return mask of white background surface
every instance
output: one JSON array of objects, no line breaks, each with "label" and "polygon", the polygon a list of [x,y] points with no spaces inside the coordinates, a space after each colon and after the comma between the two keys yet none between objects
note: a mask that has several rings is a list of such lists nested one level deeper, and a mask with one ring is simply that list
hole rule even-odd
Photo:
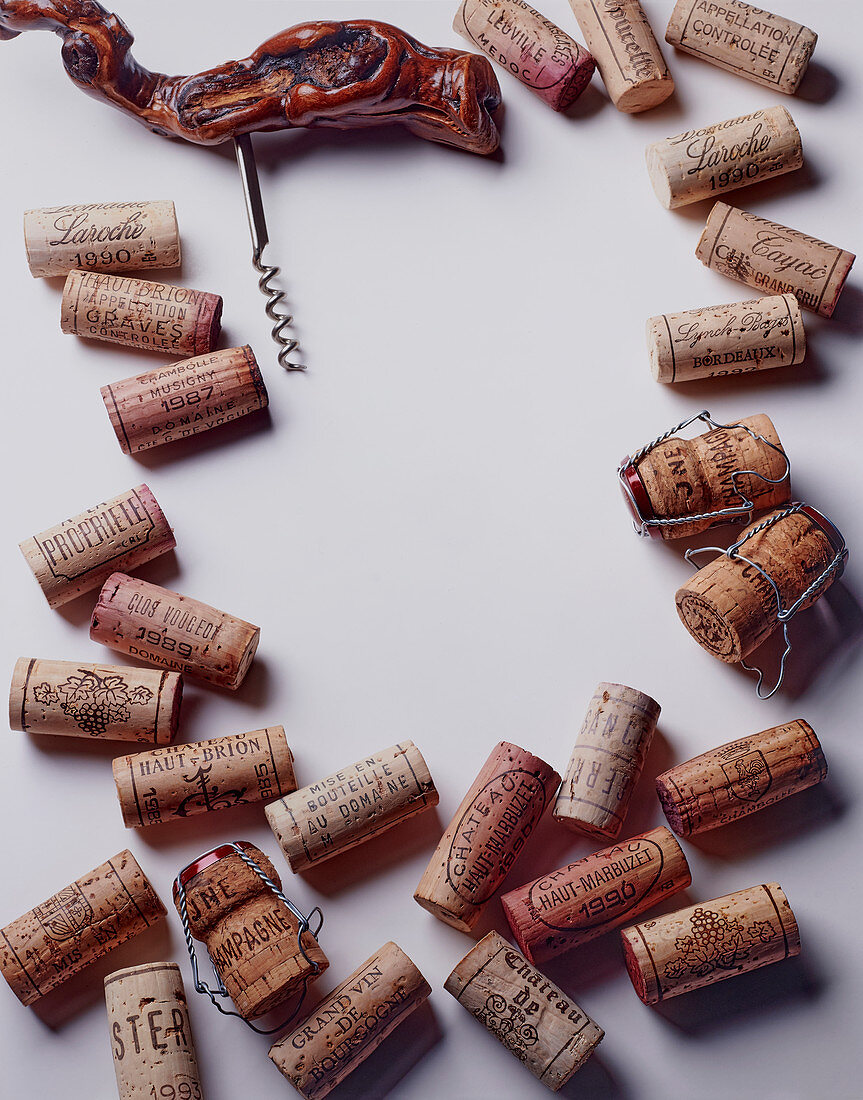
[{"label": "white background surface", "polygon": [[[418,908],[411,896],[436,840],[494,743],[512,739],[564,769],[592,688],[601,679],[629,682],[661,701],[661,727],[625,835],[663,822],[651,783],[658,771],[719,743],[801,716],[819,731],[831,766],[827,783],[728,831],[685,846],[693,869],[692,902],[764,881],[780,881],[801,923],[803,957],[648,1010],[633,994],[614,934],[546,969],[607,1031],[602,1047],[563,1095],[620,1100],[848,1098],[859,1095],[860,817],[859,635],[863,530],[858,490],[863,271],[855,270],[832,322],[804,314],[811,349],[805,365],[728,382],[663,388],[651,381],[642,336],[648,315],[753,296],[702,266],[692,255],[709,203],[668,214],[652,195],[642,160],[645,142],[777,103],[789,106],[802,133],[807,165],[799,173],[732,195],[729,201],[857,252],[860,248],[860,7],[851,0],[782,0],[782,13],[810,24],[821,35],[804,98],[778,95],[665,47],[679,90],[670,104],[635,118],[617,113],[598,82],[562,117],[498,69],[506,103],[502,155],[484,161],[393,130],[280,134],[257,139],[274,262],[282,263],[310,373],[288,377],[278,369],[253,271],[239,181],[232,156],[166,141],[78,92],[63,74],[57,39],[33,32],[0,46],[3,135],[0,290],[3,313],[3,676],[19,655],[110,661],[86,633],[93,596],[51,612],[16,549],[17,541],[145,479],[175,526],[179,549],[139,573],[262,625],[260,655],[235,696],[188,683],[181,738],[190,741],[283,722],[303,785],[395,740],[413,738],[426,756],[441,794],[440,808],[307,879],[291,876],[258,806],[149,831],[124,831],[111,780],[111,757],[125,748],[9,733],[2,743],[2,924],[128,845],[168,903],[175,871],[217,842],[246,837],[274,857],[297,904],[326,908],[324,994],[390,937],[397,940],[430,979],[435,995],[341,1090],[341,1097],[541,1097],[548,1093],[441,989],[445,977],[472,942]],[[690,571],[675,547],[636,539],[614,483],[618,458],[703,406],[721,420],[769,412],[795,464],[795,492],[832,516],[853,550],[844,583],[793,627],[801,642],[787,691],[761,704],[749,679],[700,651],[678,622],[672,595]],[[99,386],[158,364],[158,358],[60,335],[60,281],[29,278],[19,221],[25,207],[129,198],[175,199],[186,258],[166,279],[225,295],[225,345],[252,343],[270,388],[271,414],[135,459],[121,455],[99,396]],[[171,909],[166,926],[121,948],[37,1015],[0,986],[0,1062],[9,1098],[108,1100],[115,1092],[100,975],[141,960],[179,959],[190,985],[178,920]],[[450,24],[455,2],[123,2],[142,63],[167,72],[193,72],[247,52],[282,27],[308,18],[362,16],[394,21],[430,44],[461,45]],[[208,1100],[294,1095],[266,1058],[267,1043],[195,998],[192,1015]],[[590,841],[546,824],[508,882],[509,888],[592,850]],[[543,12],[579,37],[566,0],[543,0]],[[673,3],[651,0],[644,5],[660,38]],[[495,899],[480,930],[506,927]]]}]

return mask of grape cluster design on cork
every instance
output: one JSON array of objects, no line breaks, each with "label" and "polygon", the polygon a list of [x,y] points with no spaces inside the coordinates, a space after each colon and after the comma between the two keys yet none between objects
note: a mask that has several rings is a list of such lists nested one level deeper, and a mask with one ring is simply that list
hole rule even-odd
[{"label": "grape cluster design on cork", "polygon": [[126,722],[131,718],[131,707],[146,705],[154,696],[150,689],[142,685],[131,688],[125,680],[114,672],[104,675],[89,670],[79,669],[80,675],[73,675],[55,688],[45,682],[34,687],[34,697],[37,702],[46,705],[59,705],[64,714],[71,718],[79,728],[92,736],[97,736],[105,732],[110,724]]}]

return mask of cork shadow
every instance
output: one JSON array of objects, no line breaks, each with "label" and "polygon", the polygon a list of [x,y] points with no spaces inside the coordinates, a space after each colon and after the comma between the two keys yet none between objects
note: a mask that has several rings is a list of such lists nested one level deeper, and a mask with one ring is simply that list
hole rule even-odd
[{"label": "cork shadow", "polygon": [[740,395],[741,399],[753,397],[763,391],[766,399],[776,389],[810,387],[826,383],[831,377],[823,359],[809,341],[805,358],[799,364],[762,370],[751,371],[735,375],[678,382],[668,387],[688,401],[700,403],[709,408],[712,401]]},{"label": "cork shadow", "polygon": [[655,730],[639,781],[636,785],[630,806],[622,828],[616,841],[609,840],[601,843],[600,847],[606,847],[665,824],[655,787],[655,778],[669,769],[675,762],[676,754],[663,733],[660,724]]},{"label": "cork shadow", "polygon": [[[685,107],[681,99],[679,87],[675,84],[675,89],[670,97],[662,103],[647,110],[627,115],[636,123],[660,123],[669,127],[669,133],[663,136],[674,136],[671,128],[682,122],[686,115]],[[660,136],[653,140],[663,140]]]},{"label": "cork shadow", "polygon": [[633,1100],[635,1096],[622,1080],[616,1076],[599,1054],[593,1054],[587,1061],[558,1092],[559,1096],[573,1100]]},{"label": "cork shadow", "polygon": [[826,66],[816,61],[810,60],[806,71],[795,93],[795,97],[810,103],[821,105],[829,103],[842,88],[842,82],[838,75]]},{"label": "cork shadow", "polygon": [[[775,200],[787,194],[808,191],[818,186],[824,178],[817,166],[808,155],[800,168],[773,178],[756,181],[749,185],[724,192],[720,191],[705,198],[676,208],[669,212],[704,226],[712,207],[719,201],[757,213],[761,206],[768,207],[760,216],[769,218],[770,212],[769,207]],[[758,296],[757,292],[748,287],[749,297]]]},{"label": "cork shadow", "polygon": [[[128,830],[141,842],[155,851],[167,851],[187,845],[198,845],[202,853],[221,843],[227,843],[239,839],[247,839],[247,834],[256,833],[267,824],[264,814],[264,803],[257,801],[186,818],[170,818],[160,824]],[[187,860],[176,867],[178,873]]]},{"label": "cork shadow", "polygon": [[274,426],[269,406],[188,438],[174,441],[152,449],[137,452],[130,456],[137,463],[149,470],[157,470],[166,465],[199,456],[217,448],[240,446],[251,436],[272,431]]},{"label": "cork shadow", "polygon": [[[215,692],[218,697],[234,699],[241,703],[259,708],[267,703],[270,694],[273,678],[272,669],[264,657],[257,652],[241,685],[235,690],[221,688],[217,685],[208,684],[204,685]],[[279,678],[283,691],[287,677],[282,673]]]},{"label": "cork shadow", "polygon": [[[825,326],[852,335],[858,335],[863,333],[863,288],[853,284],[846,284],[842,291],[832,317],[819,319]],[[808,313],[806,317],[812,316]]]},{"label": "cork shadow", "polygon": [[572,122],[577,122],[594,116],[602,110],[611,106],[609,98],[597,85],[596,80],[591,80],[575,101],[568,107],[558,113]]}]

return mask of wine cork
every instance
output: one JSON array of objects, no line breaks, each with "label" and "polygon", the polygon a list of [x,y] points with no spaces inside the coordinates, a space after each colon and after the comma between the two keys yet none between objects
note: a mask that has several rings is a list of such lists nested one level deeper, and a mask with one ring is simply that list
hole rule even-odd
[{"label": "wine cork", "polygon": [[93,640],[148,663],[186,673],[230,690],[237,690],[247,673],[259,643],[260,628],[194,599],[121,573],[115,573],[104,583],[91,619],[90,636]]},{"label": "wine cork", "polygon": [[113,774],[124,823],[127,828],[144,827],[257,802],[269,801],[296,789],[292,756],[282,725],[249,732],[120,757],[113,760]]},{"label": "wine cork", "polygon": [[804,161],[800,135],[789,112],[781,106],[760,110],[706,127],[688,131],[649,145],[645,149],[648,174],[656,195],[666,209],[675,209],[697,201],[787,173],[802,167]]},{"label": "wine cork", "polygon": [[462,0],[453,22],[453,29],[513,75],[556,111],[564,110],[574,102],[589,83],[595,68],[594,58],[571,37],[523,0]]},{"label": "wine cork", "polygon": [[569,0],[588,48],[596,59],[596,63],[612,102],[623,113],[639,113],[664,103],[674,92],[674,83],[659,46],[640,3],[636,0]]},{"label": "wine cork", "polygon": [[666,30],[665,39],[677,48],[725,70],[777,91],[790,94],[795,92],[806,70],[817,41],[817,34],[801,24],[737,0],[724,0],[721,4],[705,3],[701,0],[677,0]]},{"label": "wine cork", "polygon": [[756,289],[763,294],[794,294],[802,308],[831,318],[856,255],[782,225],[765,220],[752,213],[717,202],[712,210],[696,247],[696,255],[707,267]]},{"label": "wine cork", "polygon": [[264,808],[267,820],[292,870],[296,873],[318,865],[357,846],[438,804],[439,796],[425,760],[413,742],[405,741],[362,759],[315,783],[278,800]]},{"label": "wine cork", "polygon": [[811,726],[803,720],[794,721],[730,742],[672,768],[656,778],[657,792],[665,815],[673,831],[683,837],[696,835],[753,813],[821,782],[827,776],[827,764],[817,736]]},{"label": "wine cork", "polygon": [[[745,558],[721,555],[700,569],[676,593],[675,600],[679,617],[694,639],[711,654],[728,663],[737,663],[746,658],[780,626],[775,585],[778,589],[784,609],[788,609],[807,592],[816,579],[831,563],[841,548],[841,536],[819,512],[807,505],[781,518],[782,510],[773,512],[741,531],[739,539],[746,539],[739,551]],[[818,588],[803,601],[799,609],[811,606],[843,572],[844,563],[840,563]],[[749,534],[768,520],[776,521],[756,534]]]},{"label": "wine cork", "polygon": [[174,548],[176,544],[172,529],[149,488],[144,483],[125,492],[20,543],[19,547],[51,607],[56,608],[84,593],[101,586],[110,574],[119,570],[131,570]]},{"label": "wine cork", "polygon": [[553,811],[554,819],[567,827],[594,837],[616,839],[623,824],[635,784],[640,776],[661,710],[660,705],[648,695],[624,685],[602,682],[595,690],[572,753]]},{"label": "wine cork", "polygon": [[[229,845],[222,845],[194,861],[179,875],[191,934],[203,943],[238,1012],[247,1020],[262,1016],[302,990],[306,983],[322,975],[329,962],[310,931],[303,932],[301,941],[306,954],[300,949],[299,923],[293,911],[258,876]],[[240,840],[239,846],[281,891],[281,880],[269,859],[252,844]],[[182,920],[183,910],[180,889],[175,881],[174,902]]]},{"label": "wine cork", "polygon": [[130,851],[124,850],[80,879],[65,887],[46,901],[0,930],[0,972],[23,1005],[32,1005],[65,981],[82,971],[122,943],[146,930],[166,915],[165,908]]},{"label": "wine cork", "polygon": [[413,898],[440,920],[462,931],[471,932],[478,921],[487,902],[492,898],[522,852],[557,790],[561,778],[546,762],[516,745],[502,741],[495,747],[468,791],[441,839],[421,879]]},{"label": "wine cork", "polygon": [[223,350],[121,380],[101,388],[101,395],[123,454],[132,454],[202,433],[267,407],[268,394],[253,351],[247,344],[239,348]]},{"label": "wine cork", "polygon": [[186,358],[210,353],[215,347],[220,333],[223,302],[220,296],[183,287],[173,286],[116,275],[72,270],[65,282],[61,310],[61,330],[65,333]]},{"label": "wine cork", "polygon": [[105,995],[114,1066],[120,1100],[203,1100],[204,1093],[199,1073],[185,991],[179,966],[169,962],[156,962],[115,971],[104,979]]},{"label": "wine cork", "polygon": [[167,745],[176,737],[183,687],[182,678],[178,673],[141,668],[21,657],[16,663],[10,688],[9,705],[10,728],[21,732]]},{"label": "wine cork", "polygon": [[315,1007],[302,1025],[272,1045],[268,1055],[279,1070],[305,1100],[321,1100],[360,1065],[412,1012],[427,1000],[431,992],[429,984],[407,955],[394,942],[388,942]]},{"label": "wine cork", "polygon": [[[672,436],[662,441],[635,460],[625,459],[621,467],[626,487],[624,495],[637,522],[653,537],[668,539],[690,537],[717,524],[751,521],[752,511],[775,508],[790,501],[790,478],[786,457],[772,421],[764,414],[758,414],[725,426],[720,426],[690,440]],[[753,509],[733,515],[716,515],[724,510],[742,508],[747,500],[752,503]],[[704,518],[687,520],[688,515]]]},{"label": "wine cork", "polygon": [[690,885],[691,877],[685,854],[667,828],[660,827],[588,856],[539,878],[503,895],[502,906],[519,948],[531,963],[539,963],[594,940]]},{"label": "wine cork", "polygon": [[664,384],[711,378],[723,378],[802,363],[806,353],[806,339],[801,312],[794,294],[784,294],[731,304],[712,306],[652,317],[647,321],[646,332],[650,366],[653,379]]},{"label": "wine cork", "polygon": [[481,940],[460,962],[445,981],[445,988],[545,1085],[553,1091],[559,1091],[592,1054],[605,1034],[582,1009],[511,946],[496,932],[492,931]]},{"label": "wine cork", "polygon": [[174,203],[169,201],[76,204],[24,211],[24,235],[28,264],[33,277],[66,276],[70,270],[79,269],[107,272],[122,272],[178,267],[181,262],[181,249]]},{"label": "wine cork", "polygon": [[797,955],[801,950],[796,920],[785,895],[776,882],[746,889],[626,928],[621,932],[626,966],[637,995],[646,1004],[652,1004]]}]

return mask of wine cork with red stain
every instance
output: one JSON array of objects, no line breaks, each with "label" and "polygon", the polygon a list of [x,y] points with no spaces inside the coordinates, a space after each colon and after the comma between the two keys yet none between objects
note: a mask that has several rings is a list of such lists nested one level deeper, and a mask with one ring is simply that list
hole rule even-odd
[{"label": "wine cork with red stain", "polygon": [[494,749],[467,793],[442,837],[421,879],[413,898],[443,922],[470,933],[478,921],[487,902],[492,898],[522,852],[556,792],[560,777],[549,764],[520,747],[503,741]]},{"label": "wine cork with red stain", "polygon": [[[258,1018],[295,995],[327,969],[328,960],[310,931],[304,931],[300,942],[298,921],[292,910],[274,894],[253,869],[249,867],[230,845],[222,845],[194,861],[178,876],[185,894],[185,907],[192,936],[203,942],[218,974],[241,1016],[247,1020]],[[250,842],[239,841],[240,848],[281,891],[281,881],[271,861]],[[174,903],[182,920],[183,908],[177,883],[174,884]]]},{"label": "wine cork with red stain", "polygon": [[797,955],[801,949],[796,919],[784,893],[776,882],[741,890],[625,929],[621,933],[626,967],[637,994],[645,1004],[653,1005],[661,1001]]},{"label": "wine cork with red stain", "polygon": [[110,1037],[119,1098],[124,1100],[203,1100],[204,1094],[198,1067],[185,990],[179,966],[169,962],[155,962],[116,971],[106,977],[104,983]]},{"label": "wine cork with red stain", "polygon": [[149,488],[142,484],[63,522],[20,543],[19,547],[51,607],[56,608],[84,593],[101,586],[110,574],[119,570],[131,570],[174,548],[176,544],[172,529]]},{"label": "wine cork with red stain", "polygon": [[80,879],[67,886],[41,904],[0,930],[0,972],[23,1005],[31,1005],[118,946],[160,921],[167,911],[130,851],[124,850]]},{"label": "wine cork with red stain", "polygon": [[462,0],[453,22],[453,29],[516,77],[554,110],[561,111],[571,105],[588,85],[595,68],[594,58],[571,37],[523,0]]},{"label": "wine cork with red stain", "polygon": [[317,782],[278,800],[264,808],[267,820],[292,870],[296,873],[318,865],[359,845],[438,804],[439,796],[425,760],[413,742],[405,741],[362,759]]},{"label": "wine cork with red stain", "polygon": [[133,667],[19,657],[14,669],[9,696],[9,723],[13,730],[30,733],[167,745],[176,737],[182,694],[182,678],[178,673]]},{"label": "wine cork with red stain", "polygon": [[665,33],[666,40],[677,48],[727,71],[779,92],[793,95],[805,73],[817,41],[817,34],[801,24],[737,0],[728,0],[723,4],[705,4],[700,0],[677,0]]},{"label": "wine cork with red stain", "polygon": [[91,619],[90,638],[147,663],[186,673],[230,690],[236,690],[244,679],[259,644],[260,628],[199,601],[147,582],[115,572],[104,584]]},{"label": "wine cork with red stain", "polygon": [[65,333],[185,358],[207,354],[215,348],[220,333],[223,301],[220,296],[196,290],[116,275],[72,270],[66,278],[61,308],[61,330]]},{"label": "wine cork with red stain", "polygon": [[603,1030],[573,1001],[494,931],[484,937],[459,963],[447,978],[444,988],[478,1020],[548,1088],[557,1092],[573,1077],[594,1051],[604,1036]]},{"label": "wine cork with red stain", "polygon": [[668,829],[660,827],[588,856],[539,878],[503,895],[502,906],[519,948],[530,962],[539,963],[592,941],[691,885],[691,875],[684,853]]},{"label": "wine cork with red stain", "polygon": [[635,785],[640,776],[661,710],[660,704],[645,694],[625,685],[604,682],[599,684],[592,698],[571,756],[553,811],[554,819],[571,829],[594,837],[616,839],[623,824]]},{"label": "wine cork with red stain", "polygon": [[665,816],[674,832],[684,837],[696,835],[756,812],[823,781],[827,774],[827,763],[815,732],[807,722],[799,719],[723,745],[675,766],[656,778],[657,791]]},{"label": "wine cork with red stain", "polygon": [[69,205],[24,211],[24,236],[29,268],[34,277],[66,276],[70,270],[79,269],[103,272],[121,272],[178,267],[181,262],[181,249],[174,203],[170,201],[148,201],[144,202],[112,202]]},{"label": "wine cork with red stain", "polygon": [[305,1100],[322,1100],[376,1050],[385,1039],[416,1009],[427,1000],[431,992],[429,984],[408,956],[394,942],[388,942],[358,968],[339,986],[316,1005],[303,1024],[272,1045],[269,1051],[269,1058]]},{"label": "wine cork with red stain", "polygon": [[[728,663],[737,663],[746,658],[780,626],[775,585],[781,598],[783,610],[790,608],[806,593],[818,576],[830,566],[841,549],[841,537],[834,527],[816,510],[807,505],[784,516],[780,509],[743,529],[738,540],[746,540],[739,549],[744,558],[721,555],[700,569],[676,593],[675,600],[679,617],[694,639],[711,654]],[[811,606],[842,573],[845,563],[841,560],[821,585],[804,600],[799,609]],[[756,534],[749,534],[768,521],[772,524]]]},{"label": "wine cork with red stain", "polygon": [[851,253],[783,225],[771,222],[747,211],[733,208],[718,201],[712,210],[696,247],[696,256],[709,268],[754,288],[763,294],[794,294],[801,307],[826,317],[832,316],[848,275],[856,257]]},{"label": "wine cork with red stain", "polygon": [[258,802],[269,801],[296,789],[292,754],[281,725],[195,743],[164,748],[118,758],[113,761],[113,774],[124,823],[127,828],[144,827]]},{"label": "wine cork with red stain", "polygon": [[588,47],[594,57],[609,95],[617,109],[626,113],[639,113],[664,103],[674,92],[674,83],[659,46],[639,0],[569,0]]}]

